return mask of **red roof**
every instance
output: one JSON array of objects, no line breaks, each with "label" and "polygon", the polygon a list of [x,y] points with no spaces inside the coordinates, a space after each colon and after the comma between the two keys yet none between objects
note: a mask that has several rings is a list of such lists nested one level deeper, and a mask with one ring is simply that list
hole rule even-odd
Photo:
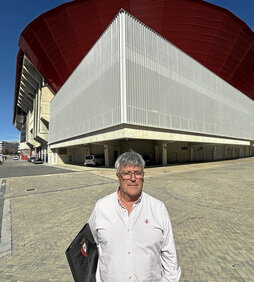
[{"label": "red roof", "polygon": [[195,59],[254,100],[254,33],[246,24],[227,10],[200,0],[107,0],[76,0],[64,4],[41,15],[27,26],[20,36],[19,46],[56,93],[77,66],[118,12],[122,8],[131,14]]}]

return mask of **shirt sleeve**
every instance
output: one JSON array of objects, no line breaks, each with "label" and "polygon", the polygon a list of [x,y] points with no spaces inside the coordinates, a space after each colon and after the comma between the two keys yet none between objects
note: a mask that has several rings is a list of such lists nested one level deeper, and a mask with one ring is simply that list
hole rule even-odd
[{"label": "shirt sleeve", "polygon": [[[96,229],[96,205],[88,220],[88,223],[94,239],[97,245],[99,253],[99,258],[101,254],[100,244],[99,246],[98,239]],[[96,282],[102,282],[100,277],[100,273],[99,268],[100,263],[98,260],[98,264],[96,272]]]},{"label": "shirt sleeve", "polygon": [[167,211],[165,206],[163,203],[163,208],[164,230],[164,239],[162,247],[161,256],[161,260],[163,272],[163,282],[178,282],[180,278],[181,274],[181,269],[177,265],[177,257],[174,240],[171,222]]},{"label": "shirt sleeve", "polygon": [[94,239],[97,245],[98,243],[98,241],[96,229],[96,208],[94,208],[94,209],[90,216],[88,220],[88,223]]}]

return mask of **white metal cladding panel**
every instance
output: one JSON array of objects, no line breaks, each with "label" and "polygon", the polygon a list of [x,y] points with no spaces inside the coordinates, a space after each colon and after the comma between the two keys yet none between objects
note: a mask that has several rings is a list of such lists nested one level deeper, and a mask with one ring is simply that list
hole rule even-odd
[{"label": "white metal cladding panel", "polygon": [[119,53],[119,19],[117,18],[112,23],[75,70],[62,87],[54,98],[51,104],[51,115],[49,135],[49,143],[55,142],[87,133],[120,123],[120,104]]},{"label": "white metal cladding panel", "polygon": [[127,123],[191,132],[201,133],[240,138],[254,139],[254,102],[246,96],[187,55],[147,27],[130,16],[126,14],[126,67],[127,79],[126,83],[127,87],[126,91],[127,95]]}]

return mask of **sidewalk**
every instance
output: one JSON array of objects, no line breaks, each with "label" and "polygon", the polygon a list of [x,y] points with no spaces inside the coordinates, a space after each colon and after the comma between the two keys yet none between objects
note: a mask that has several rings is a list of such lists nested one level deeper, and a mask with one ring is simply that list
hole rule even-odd
[{"label": "sidewalk", "polygon": [[[154,196],[164,201],[169,211],[173,226],[179,262],[183,272],[181,281],[254,281],[254,236],[254,226],[253,222],[254,206],[254,182],[253,178],[254,164],[254,158],[247,158],[220,162],[189,164],[162,167],[146,168],[144,190]],[[19,281],[73,281],[70,272],[64,252],[72,240],[87,220],[96,201],[103,196],[116,190],[117,182],[114,168],[90,168],[78,166],[64,165],[75,172],[57,175],[37,176],[7,179],[5,197],[5,226],[9,241],[9,245],[4,249],[0,249],[0,282]]]}]

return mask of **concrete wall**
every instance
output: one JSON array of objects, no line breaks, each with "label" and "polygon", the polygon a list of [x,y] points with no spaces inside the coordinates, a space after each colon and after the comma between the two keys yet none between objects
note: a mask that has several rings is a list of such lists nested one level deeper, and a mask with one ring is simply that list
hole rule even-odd
[{"label": "concrete wall", "polygon": [[167,147],[167,153],[168,163],[177,163],[186,162],[190,161],[190,147],[188,142],[175,142],[173,143],[169,143]]}]

